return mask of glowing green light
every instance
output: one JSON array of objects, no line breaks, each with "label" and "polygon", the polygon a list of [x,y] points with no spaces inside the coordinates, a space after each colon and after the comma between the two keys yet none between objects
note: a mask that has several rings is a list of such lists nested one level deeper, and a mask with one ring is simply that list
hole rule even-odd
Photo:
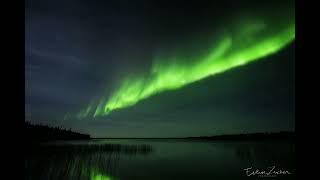
[{"label": "glowing green light", "polygon": [[103,175],[99,173],[95,170],[91,170],[91,178],[89,179],[94,180],[110,180],[114,179],[110,177],[111,176]]},{"label": "glowing green light", "polygon": [[[274,24],[269,20],[255,20],[253,22],[247,21],[239,25],[234,32],[227,32],[219,36],[220,40],[216,42],[207,55],[202,57],[194,58],[188,64],[180,57],[165,58],[157,57],[153,60],[152,66],[149,73],[139,76],[139,75],[126,78],[107,100],[101,99],[92,114],[96,116],[106,115],[112,111],[134,105],[140,101],[156,94],[164,91],[177,89],[210,76],[218,74],[239,66],[245,65],[277,52],[293,41],[295,38],[295,25],[294,20],[289,20],[279,25]],[[82,114],[87,116],[92,109],[92,105]]]},{"label": "glowing green light", "polygon": [[91,180],[111,180],[111,178],[110,177],[99,174],[97,175],[95,175],[91,177]]}]

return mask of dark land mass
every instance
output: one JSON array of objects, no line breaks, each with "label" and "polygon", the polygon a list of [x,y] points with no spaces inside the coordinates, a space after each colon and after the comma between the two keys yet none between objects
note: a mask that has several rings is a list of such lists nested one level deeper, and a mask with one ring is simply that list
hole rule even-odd
[{"label": "dark land mass", "polygon": [[294,140],[295,138],[295,132],[291,132],[283,131],[284,132],[265,133],[259,133],[241,134],[222,135],[213,136],[209,136],[191,137],[186,138],[188,139],[194,139],[213,140],[229,140],[233,141],[240,140]]},{"label": "dark land mass", "polygon": [[73,140],[86,139],[90,139],[90,135],[86,134],[83,134],[71,131],[71,129],[67,130],[60,127],[50,127],[46,125],[35,125],[28,122],[25,122],[25,138],[27,141],[36,142],[44,142],[58,140]]}]

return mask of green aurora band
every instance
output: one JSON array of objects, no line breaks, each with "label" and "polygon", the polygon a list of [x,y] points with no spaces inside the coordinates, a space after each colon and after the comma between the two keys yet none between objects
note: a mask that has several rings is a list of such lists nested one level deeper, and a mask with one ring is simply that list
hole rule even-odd
[{"label": "green aurora band", "polygon": [[219,35],[220,39],[215,42],[213,47],[209,50],[207,54],[202,57],[193,58],[187,63],[180,57],[174,57],[166,58],[156,57],[153,61],[150,71],[147,74],[131,76],[124,79],[118,88],[107,98],[101,98],[94,107],[92,102],[88,107],[78,114],[78,117],[86,117],[90,115],[94,117],[107,115],[111,112],[115,110],[129,107],[134,105],[140,101],[162,92],[170,90],[175,90],[195,82],[240,66],[246,65],[251,62],[260,60],[264,57],[271,55],[279,51],[295,39],[295,23],[294,18],[290,18],[282,19],[276,23],[270,18],[249,20],[241,21],[234,27],[229,27],[229,31]]}]

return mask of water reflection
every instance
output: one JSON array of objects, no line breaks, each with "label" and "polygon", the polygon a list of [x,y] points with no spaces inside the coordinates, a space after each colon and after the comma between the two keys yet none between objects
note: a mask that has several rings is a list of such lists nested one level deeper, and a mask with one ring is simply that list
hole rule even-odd
[{"label": "water reflection", "polygon": [[258,142],[254,143],[250,142],[245,142],[241,143],[236,143],[232,144],[231,148],[234,148],[235,152],[235,156],[236,155],[238,159],[243,161],[243,164],[253,165],[257,167],[259,167],[263,166],[267,164],[272,165],[279,165],[290,168],[293,168],[294,160],[294,152],[295,148],[293,144],[294,143],[286,142],[272,142],[274,143],[266,142]]},{"label": "water reflection", "polygon": [[99,172],[94,169],[92,169],[91,172],[90,176],[91,178],[89,179],[94,180],[110,180],[115,179],[115,178],[105,175],[103,175]]},{"label": "water reflection", "polygon": [[279,141],[263,141],[259,142],[255,141],[208,141],[166,140],[89,140],[91,141],[69,143],[67,142],[45,145],[38,147],[30,148],[25,161],[26,179],[61,180],[77,179],[92,180],[161,180],[182,179],[186,180],[203,179],[248,179],[244,171],[245,168],[251,167],[264,169],[271,166],[276,166],[277,168],[290,171],[292,175],[281,175],[276,179],[294,179],[295,175],[294,166],[295,147],[293,142]]},{"label": "water reflection", "polygon": [[144,144],[140,145],[105,144],[88,145],[58,144],[53,144],[51,145],[44,145],[33,147],[32,150],[27,153],[25,163],[26,179],[68,179],[112,180],[116,179],[118,173],[117,168],[120,160],[120,156],[128,156],[149,155],[154,149],[149,145]]}]

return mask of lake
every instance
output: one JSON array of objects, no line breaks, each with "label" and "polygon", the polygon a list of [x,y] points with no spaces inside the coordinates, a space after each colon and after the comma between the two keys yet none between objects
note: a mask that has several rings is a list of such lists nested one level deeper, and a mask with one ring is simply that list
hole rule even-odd
[{"label": "lake", "polygon": [[25,163],[25,179],[34,180],[40,179],[45,180],[81,179],[88,180],[155,180],[188,179],[192,180],[205,179],[212,179],[216,180],[225,179],[237,180],[238,179],[296,179],[295,164],[295,144],[291,141],[211,141],[171,139],[95,139],[94,140],[78,141],[60,141],[44,144],[38,147],[32,148],[26,152]]}]

